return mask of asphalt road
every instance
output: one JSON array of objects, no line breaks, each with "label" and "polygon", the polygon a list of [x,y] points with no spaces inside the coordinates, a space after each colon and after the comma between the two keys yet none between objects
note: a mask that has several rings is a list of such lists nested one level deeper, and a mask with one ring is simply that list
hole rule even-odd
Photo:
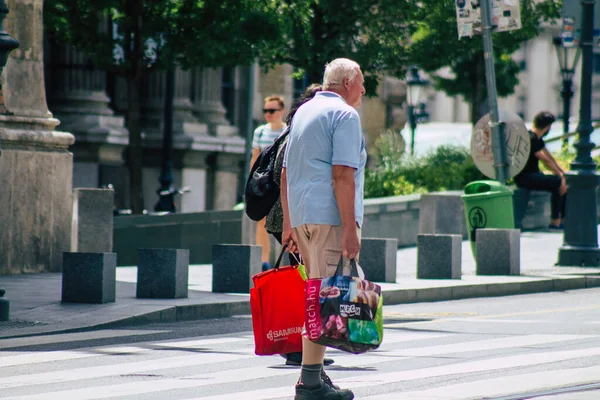
[{"label": "asphalt road", "polygon": [[[358,356],[328,350],[328,355],[337,361],[326,371],[338,385],[353,389],[358,399],[456,400],[471,399],[509,400],[526,399],[561,400],[600,400],[600,288],[577,291],[392,306],[384,308],[386,328],[384,342],[378,351]],[[16,400],[55,399],[77,400],[115,398],[123,400],[194,399],[291,399],[299,369],[283,365],[281,357],[254,357],[250,317],[242,316],[235,318],[166,324],[136,325],[93,331],[0,340],[0,398]]]}]

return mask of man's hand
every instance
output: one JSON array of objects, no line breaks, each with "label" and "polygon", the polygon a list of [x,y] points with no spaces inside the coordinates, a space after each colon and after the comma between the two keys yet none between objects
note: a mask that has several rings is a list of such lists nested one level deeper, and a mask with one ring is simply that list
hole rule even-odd
[{"label": "man's hand", "polygon": [[[282,246],[290,253],[299,253],[298,246],[296,235],[293,229],[289,227],[284,226],[282,234]],[[286,225],[288,224],[283,224]]]},{"label": "man's hand", "polygon": [[559,193],[561,196],[566,194],[567,192],[568,186],[566,185],[566,181],[564,175],[561,179],[561,185],[559,189]]},{"label": "man's hand", "polygon": [[344,229],[342,237],[342,253],[343,257],[350,259],[355,259],[359,253],[360,247],[360,243],[357,232],[356,228],[352,229]]}]

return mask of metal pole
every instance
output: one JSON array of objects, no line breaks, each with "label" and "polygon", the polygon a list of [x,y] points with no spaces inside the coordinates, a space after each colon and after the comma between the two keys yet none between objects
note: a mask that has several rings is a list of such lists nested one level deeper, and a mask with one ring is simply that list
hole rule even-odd
[{"label": "metal pole", "polygon": [[490,0],[481,0],[481,7],[482,29],[484,49],[484,58],[486,74],[486,81],[488,102],[490,110],[490,123],[492,130],[492,149],[494,160],[494,165],[496,176],[496,180],[504,183],[508,179],[503,125],[499,123],[499,116],[497,100],[497,95],[492,38],[492,30],[491,5]]},{"label": "metal pole", "polygon": [[[573,95],[572,88],[572,79],[568,78],[563,78],[563,86],[561,91],[561,95],[563,102],[563,129],[565,136],[569,131],[570,110],[571,104],[571,99]],[[568,146],[569,139],[566,136],[563,140],[563,145]]]},{"label": "metal pole", "polygon": [[254,75],[255,75],[256,64],[253,63],[249,68],[247,107],[246,135],[245,152],[244,174],[243,179],[244,183],[247,179],[251,168],[250,163],[252,155],[252,144],[254,129],[253,119],[254,99],[255,79]]},{"label": "metal pole", "polygon": [[159,195],[159,200],[155,206],[155,211],[176,212],[174,201],[175,190],[172,187],[173,178],[172,173],[172,153],[173,131],[173,106],[175,87],[175,67],[168,69],[166,74],[165,93],[164,118],[162,151],[163,149],[163,161],[159,180],[160,186],[157,192]]},{"label": "metal pole", "polygon": [[408,106],[408,112],[409,124],[411,131],[411,147],[410,149],[411,155],[414,155],[415,139],[416,124],[416,120],[414,112],[414,106]]},{"label": "metal pole", "polygon": [[582,29],[581,44],[583,57],[582,62],[579,122],[577,130],[579,138],[574,145],[577,151],[576,159],[571,163],[571,171],[565,174],[568,188],[564,238],[564,243],[559,250],[558,265],[571,266],[600,266],[600,251],[598,247],[597,222],[597,208],[596,189],[598,185],[598,175],[596,171],[596,165],[591,156],[591,152],[595,145],[590,140],[590,136],[594,129],[591,118],[591,112],[593,60],[594,0],[582,0]]}]

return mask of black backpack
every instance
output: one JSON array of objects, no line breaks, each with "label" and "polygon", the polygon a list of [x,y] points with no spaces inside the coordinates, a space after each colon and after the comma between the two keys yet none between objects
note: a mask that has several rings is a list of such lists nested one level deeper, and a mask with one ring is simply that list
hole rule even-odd
[{"label": "black backpack", "polygon": [[248,217],[255,221],[260,221],[267,215],[276,202],[280,195],[279,183],[273,181],[273,172],[278,151],[281,144],[289,134],[289,127],[273,143],[262,150],[251,169],[245,188],[245,211]]}]

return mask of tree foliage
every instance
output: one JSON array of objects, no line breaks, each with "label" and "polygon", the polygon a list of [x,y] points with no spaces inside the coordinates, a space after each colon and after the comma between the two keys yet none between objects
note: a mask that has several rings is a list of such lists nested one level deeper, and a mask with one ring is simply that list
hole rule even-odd
[{"label": "tree foliage", "polygon": [[141,59],[145,68],[166,69],[175,65],[181,66],[185,69],[192,67],[221,67],[238,65],[250,62],[257,54],[256,44],[276,34],[279,30],[272,17],[273,10],[268,0],[45,0],[46,26],[59,42],[68,44],[92,57],[96,65],[105,68],[110,68],[116,72],[126,74],[132,68],[131,59],[125,58],[125,50],[135,39],[128,30],[134,24],[140,24],[139,35],[143,44],[143,52],[131,56]]},{"label": "tree foliage", "polygon": [[142,182],[141,103],[143,79],[149,71],[159,69],[172,69],[179,65],[185,69],[193,67],[227,67],[252,62],[261,47],[261,42],[277,35],[278,29],[271,0],[45,0],[46,27],[54,41],[62,45],[68,45],[90,57],[96,66],[124,77],[127,83],[127,111],[126,120],[129,133],[129,145],[126,158],[130,174],[130,187],[131,207],[134,213],[143,212]]},{"label": "tree foliage", "polygon": [[407,66],[407,56],[404,47],[410,35],[409,30],[410,25],[406,22],[417,9],[416,2],[412,0],[346,0],[342,2],[338,0],[274,0],[277,24],[280,30],[279,34],[261,48],[261,64],[267,68],[277,64],[288,63],[295,67],[299,74],[305,74],[311,84],[321,82],[325,65],[334,58],[343,57],[353,59],[360,64],[365,76],[365,86],[369,95],[376,93],[378,74],[384,71],[391,76],[403,77]]},{"label": "tree foliage", "polygon": [[[431,74],[436,88],[445,91],[449,96],[462,95],[471,105],[471,119],[474,124],[487,110],[487,100],[482,36],[458,39],[455,0],[421,0],[412,20],[417,21],[408,51],[410,61]],[[514,89],[518,82],[519,67],[512,58],[512,54],[526,41],[532,39],[540,33],[542,22],[554,20],[559,17],[562,2],[554,0],[521,0],[521,16],[522,28],[518,30],[493,34],[496,80],[498,95],[504,97],[514,93]],[[450,78],[441,76],[436,72],[443,67],[449,67],[452,75]]]}]

